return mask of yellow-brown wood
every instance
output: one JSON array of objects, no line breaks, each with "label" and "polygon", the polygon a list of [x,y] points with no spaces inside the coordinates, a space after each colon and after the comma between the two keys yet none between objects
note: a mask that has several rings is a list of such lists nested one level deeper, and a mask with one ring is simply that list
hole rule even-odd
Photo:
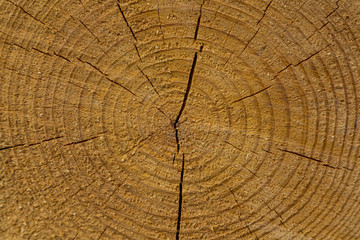
[{"label": "yellow-brown wood", "polygon": [[30,1],[4,0],[0,2],[0,209],[0,239],[360,239],[360,134],[358,121],[360,113],[360,2],[356,0],[164,0],[97,0],[34,0]]}]

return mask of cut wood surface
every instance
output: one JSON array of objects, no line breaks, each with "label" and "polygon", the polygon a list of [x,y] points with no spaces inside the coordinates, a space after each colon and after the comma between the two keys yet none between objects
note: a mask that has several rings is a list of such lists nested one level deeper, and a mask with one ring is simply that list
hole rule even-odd
[{"label": "cut wood surface", "polygon": [[0,8],[0,239],[333,239],[360,239],[360,83],[360,1],[353,0],[92,0],[1,0]]}]

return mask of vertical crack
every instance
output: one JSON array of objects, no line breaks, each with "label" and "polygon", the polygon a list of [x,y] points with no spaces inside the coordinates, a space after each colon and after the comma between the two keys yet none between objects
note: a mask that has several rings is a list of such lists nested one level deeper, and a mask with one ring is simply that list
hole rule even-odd
[{"label": "vertical crack", "polygon": [[177,223],[176,240],[180,239],[179,238],[180,228],[181,224],[181,220],[182,204],[182,197],[183,183],[184,171],[184,167],[185,157],[183,153],[182,165],[180,181],[179,186],[179,200],[178,217]]},{"label": "vertical crack", "polygon": [[200,7],[200,12],[198,17],[196,29],[195,28],[194,40],[198,39],[197,38],[198,32],[200,25],[201,18],[202,14],[202,9],[204,2],[204,0],[203,1]]},{"label": "vertical crack", "polygon": [[[185,92],[182,105],[178,114],[174,122],[173,126],[175,130],[175,134],[177,146],[177,153],[179,152],[180,148],[179,138],[178,133],[178,123],[183,112],[185,108],[186,104],[190,91],[193,79],[193,77],[196,65],[198,54],[198,52],[195,52],[192,65],[190,72],[188,81],[187,88]],[[199,52],[202,52],[203,48],[203,46],[201,46]]]},{"label": "vertical crack", "polygon": [[117,5],[120,12],[131,33],[136,42],[137,42],[137,39],[133,30],[129,24],[122,9],[121,9],[119,0],[118,1]]}]

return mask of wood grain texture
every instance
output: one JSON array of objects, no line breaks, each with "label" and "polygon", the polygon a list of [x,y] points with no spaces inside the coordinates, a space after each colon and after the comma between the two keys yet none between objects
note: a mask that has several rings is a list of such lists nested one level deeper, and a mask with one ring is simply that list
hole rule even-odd
[{"label": "wood grain texture", "polygon": [[348,239],[360,239],[360,133],[358,120],[360,115],[360,4],[358,0],[146,0],[54,0],[1,0],[0,8],[0,239]]}]

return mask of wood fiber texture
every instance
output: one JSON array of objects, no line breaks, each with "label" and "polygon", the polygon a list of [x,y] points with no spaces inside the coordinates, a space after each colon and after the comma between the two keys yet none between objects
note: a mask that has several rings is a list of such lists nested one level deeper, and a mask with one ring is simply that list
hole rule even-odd
[{"label": "wood fiber texture", "polygon": [[325,239],[360,239],[360,122],[360,0],[202,0],[0,0],[0,239]]}]

